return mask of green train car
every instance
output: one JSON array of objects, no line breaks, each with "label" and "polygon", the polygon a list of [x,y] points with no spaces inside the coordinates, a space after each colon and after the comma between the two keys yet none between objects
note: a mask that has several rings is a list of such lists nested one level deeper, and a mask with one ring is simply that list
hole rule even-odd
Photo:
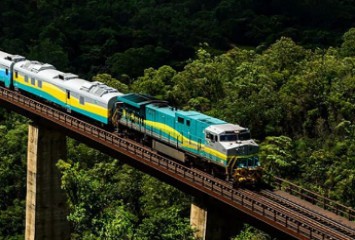
[{"label": "green train car", "polygon": [[140,139],[144,138],[153,148],[162,153],[180,161],[198,166],[216,175],[224,177],[229,180],[233,180],[237,185],[256,184],[261,180],[261,168],[258,159],[258,145],[251,139],[249,129],[237,125],[228,123],[219,119],[194,111],[183,111],[169,106],[167,102],[155,99],[151,97],[143,95],[130,93],[119,97],[113,122],[114,122],[119,131],[127,133],[133,130]]}]

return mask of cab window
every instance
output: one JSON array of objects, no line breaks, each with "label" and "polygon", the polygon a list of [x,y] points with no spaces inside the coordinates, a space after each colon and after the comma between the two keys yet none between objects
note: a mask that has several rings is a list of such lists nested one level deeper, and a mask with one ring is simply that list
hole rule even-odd
[{"label": "cab window", "polygon": [[206,139],[208,139],[212,141],[213,142],[217,141],[217,136],[213,134],[209,133],[206,133]]},{"label": "cab window", "polygon": [[184,124],[184,118],[178,117],[178,122],[182,124]]},{"label": "cab window", "polygon": [[244,132],[240,132],[238,135],[238,140],[242,140],[241,141],[245,140],[249,140],[251,139],[250,132],[248,131],[243,131]]},{"label": "cab window", "polygon": [[220,135],[220,141],[222,142],[226,142],[237,141],[237,135],[235,134],[222,134],[224,135]]}]

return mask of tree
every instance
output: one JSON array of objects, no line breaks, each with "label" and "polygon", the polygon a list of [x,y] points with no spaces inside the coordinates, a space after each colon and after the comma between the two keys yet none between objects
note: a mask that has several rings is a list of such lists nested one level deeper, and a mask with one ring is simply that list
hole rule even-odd
[{"label": "tree", "polygon": [[144,70],[144,76],[138,77],[136,81],[132,85],[132,90],[135,92],[146,94],[154,96],[157,96],[161,98],[166,99],[167,92],[171,89],[172,81],[173,77],[176,75],[176,71],[172,67],[164,65],[156,70],[152,68],[147,68],[149,69]]},{"label": "tree", "polygon": [[273,137],[269,136],[260,146],[260,153],[261,161],[262,165],[266,171],[277,176],[286,177],[296,176],[298,170],[297,167],[297,163],[294,158],[292,142],[291,138],[285,136]]},{"label": "tree", "polygon": [[35,46],[30,49],[30,53],[26,57],[29,59],[37,60],[42,62],[51,64],[61,71],[67,71],[69,66],[69,61],[67,53],[65,52],[61,46],[55,43],[48,39],[43,39],[45,40],[40,41],[38,45]]},{"label": "tree", "polygon": [[27,135],[27,129],[26,120],[18,115],[14,114],[9,114],[1,109],[2,117],[0,121],[0,193],[0,238],[13,239],[23,239],[25,226],[23,219],[25,219],[25,206],[26,184],[26,157]]},{"label": "tree", "polygon": [[165,49],[161,47],[154,47],[151,45],[145,45],[147,46],[136,48],[130,48],[123,52],[116,53],[111,57],[107,61],[107,63],[113,76],[119,76],[123,74],[126,74],[131,77],[137,77],[143,73],[143,69],[151,67],[156,67],[164,63],[164,59],[165,59],[169,52]]},{"label": "tree", "polygon": [[143,194],[140,198],[140,203],[142,213],[143,221],[138,227],[135,237],[137,239],[145,240],[154,239],[162,239],[166,240],[171,239],[185,239],[183,240],[193,239],[193,232],[188,220],[185,216],[189,214],[190,198],[180,191],[171,186],[160,182],[156,179],[145,175],[142,180],[141,190]]},{"label": "tree", "polygon": [[261,61],[261,64],[265,66],[271,73],[275,72],[279,72],[282,77],[277,79],[281,80],[276,82],[278,86],[282,86],[292,73],[296,72],[298,68],[298,64],[309,54],[303,47],[296,44],[292,39],[286,37],[282,37],[269,47],[256,61]]},{"label": "tree", "polygon": [[123,202],[119,200],[120,193],[117,190],[116,174],[117,168],[117,160],[110,163],[97,163],[91,168],[87,170],[80,169],[78,163],[73,164],[60,160],[57,165],[63,174],[62,179],[62,188],[68,193],[69,206],[71,211],[67,219],[72,222],[75,230],[74,235],[84,238],[109,239],[132,239],[134,222],[136,221],[136,217],[127,210]]},{"label": "tree", "polygon": [[224,79],[224,74],[217,58],[213,58],[207,50],[203,49],[199,49],[197,52],[197,59],[186,65],[183,71],[175,75],[172,80],[174,85],[169,95],[173,102],[180,106],[188,102],[191,98],[202,97],[209,99],[214,102],[221,98],[224,94],[225,90],[223,85]]},{"label": "tree", "polygon": [[352,57],[350,56],[355,57],[355,28],[350,28],[343,36],[343,42],[340,49],[343,56]]},{"label": "tree", "polygon": [[176,189],[160,182],[128,166],[119,164],[119,162],[81,144],[71,140],[68,145],[69,155],[73,160],[59,161],[57,165],[62,173],[62,188],[67,192],[70,210],[68,218],[75,228],[71,238],[78,239],[149,239],[153,236],[157,239],[175,239],[182,235],[186,239],[192,239],[192,230],[185,216],[188,214],[189,202],[188,197]]},{"label": "tree", "polygon": [[268,235],[257,229],[249,225],[245,224],[243,229],[240,234],[233,238],[231,239],[234,240],[266,240],[271,239]]},{"label": "tree", "polygon": [[188,220],[181,217],[179,213],[181,211],[173,207],[169,207],[153,214],[147,218],[143,219],[142,223],[139,226],[136,234],[134,239],[145,240],[155,239],[158,240],[173,240],[177,239],[186,240],[193,240],[193,230],[192,230]]},{"label": "tree", "polygon": [[337,161],[336,157],[330,152],[321,149],[319,150],[313,151],[311,155],[303,160],[302,166],[303,170],[304,184],[311,183],[308,187],[310,189],[316,189],[324,191],[327,178],[328,180],[328,173],[329,169],[335,161]]},{"label": "tree", "polygon": [[129,87],[125,84],[123,83],[119,80],[112,77],[111,75],[107,74],[97,74],[97,75],[93,77],[93,81],[98,81],[103,83],[109,86],[114,88],[123,93],[128,93],[128,91]]}]

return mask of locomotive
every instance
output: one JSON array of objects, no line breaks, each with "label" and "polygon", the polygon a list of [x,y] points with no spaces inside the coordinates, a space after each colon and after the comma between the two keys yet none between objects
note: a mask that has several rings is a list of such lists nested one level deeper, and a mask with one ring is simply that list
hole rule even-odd
[{"label": "locomotive", "polygon": [[160,100],[150,96],[134,93],[125,94],[98,81],[91,82],[80,78],[76,74],[60,72],[53,65],[36,61],[28,60],[24,56],[14,55],[0,51],[0,85],[28,94],[57,106],[71,113],[76,114],[108,128],[113,128],[121,135],[138,139],[160,153],[172,158],[177,161],[196,166],[217,176],[231,181],[238,186],[260,183],[262,173],[258,158],[258,145],[251,139],[249,130],[236,124],[232,124],[195,111],[185,111],[169,106],[168,102]]}]

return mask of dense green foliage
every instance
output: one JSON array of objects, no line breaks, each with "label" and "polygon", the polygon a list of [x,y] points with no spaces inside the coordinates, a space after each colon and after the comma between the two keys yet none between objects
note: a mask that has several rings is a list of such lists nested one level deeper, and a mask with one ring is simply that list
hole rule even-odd
[{"label": "dense green foliage", "polygon": [[[39,0],[35,1],[5,0],[2,5],[0,19],[0,46],[4,51],[51,63],[61,70],[79,73],[84,77],[104,82],[124,92],[131,91],[145,93],[168,100],[175,106],[185,109],[194,109],[249,128],[261,147],[260,157],[266,172],[286,178],[355,208],[355,28],[349,29],[354,22],[355,8],[352,1],[341,0],[311,1],[296,0],[284,1],[229,0],[131,1],[94,0],[90,1],[53,1]],[[66,191],[71,212],[68,217],[74,228],[72,239],[192,239],[192,232],[187,221],[190,198],[180,192],[79,143],[69,140],[69,160],[59,162],[58,167],[63,174],[62,186]],[[0,109],[0,221],[0,239],[23,239],[25,198],[27,125],[25,119]],[[268,238],[250,227],[246,227],[236,239]]]},{"label": "dense green foliage", "polygon": [[241,232],[234,238],[231,240],[267,240],[271,239],[270,237],[261,231],[250,226],[246,224],[245,225]]},{"label": "dense green foliage", "polygon": [[10,52],[21,54],[46,62],[50,62],[60,69],[73,71],[89,77],[99,72],[109,73],[119,79],[123,74],[133,77],[140,76],[145,68],[156,67],[166,64],[180,68],[182,67],[181,61],[193,56],[196,48],[200,42],[208,42],[212,48],[226,50],[236,45],[259,46],[259,49],[264,49],[282,36],[290,37],[303,45],[312,46],[321,46],[338,45],[341,41],[340,37],[354,22],[355,8],[351,1],[343,0],[310,1],[300,0],[290,0],[286,1],[274,0],[261,1],[255,0],[174,0],[166,1],[156,0],[120,1],[106,0],[77,1],[59,0],[52,1],[40,0],[35,1],[3,0],[0,18],[0,47]]},{"label": "dense green foliage", "polygon": [[63,174],[62,181],[62,186],[68,195],[68,200],[71,212],[68,218],[74,227],[73,239],[138,239],[142,240],[159,239],[173,240],[178,239],[192,239],[192,231],[186,218],[189,207],[189,198],[175,189],[135,170],[112,159],[82,144],[69,140],[69,161],[60,161],[57,165]]},{"label": "dense green foliage", "polygon": [[27,138],[27,126],[26,121],[24,118],[14,114],[6,112],[4,109],[0,109],[0,192],[0,239],[7,239],[11,240],[20,239],[24,239],[25,208],[26,180],[26,160]]}]

